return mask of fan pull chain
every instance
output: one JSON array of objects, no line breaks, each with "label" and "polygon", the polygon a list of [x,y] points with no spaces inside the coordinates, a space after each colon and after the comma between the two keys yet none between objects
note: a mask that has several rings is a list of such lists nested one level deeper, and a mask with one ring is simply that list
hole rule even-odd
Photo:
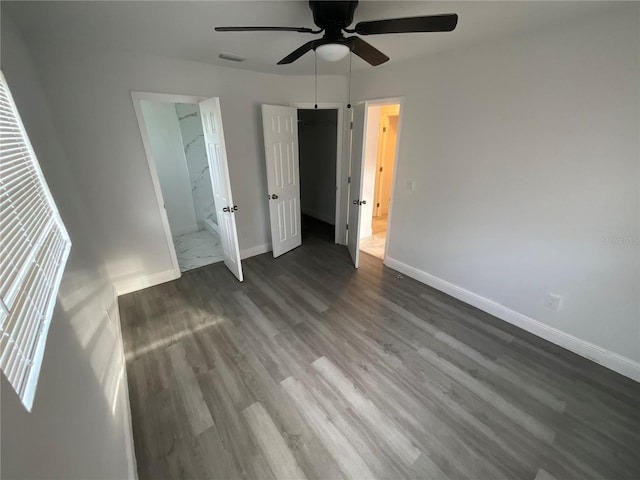
[{"label": "fan pull chain", "polygon": [[315,88],[315,109],[319,108],[318,107],[317,96],[317,53],[314,49],[314,68]]},{"label": "fan pull chain", "polygon": [[349,55],[349,65],[348,86],[348,101],[347,108],[351,110],[351,105],[350,101],[351,97],[351,80],[352,60],[352,53],[350,50]]}]

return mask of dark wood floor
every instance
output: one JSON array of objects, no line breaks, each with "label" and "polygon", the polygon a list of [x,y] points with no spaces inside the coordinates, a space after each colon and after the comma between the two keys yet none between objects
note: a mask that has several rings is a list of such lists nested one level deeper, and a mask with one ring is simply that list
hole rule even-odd
[{"label": "dark wood floor", "polygon": [[315,230],[305,236],[303,246],[276,260],[265,254],[243,262],[246,281],[240,285],[221,263],[187,273],[178,280],[120,298],[138,471],[141,479],[178,478],[258,479],[313,478],[538,479],[640,479],[640,385],[530,335],[387,268],[377,259],[363,253],[359,271],[352,268],[345,248],[331,244],[331,235]]}]

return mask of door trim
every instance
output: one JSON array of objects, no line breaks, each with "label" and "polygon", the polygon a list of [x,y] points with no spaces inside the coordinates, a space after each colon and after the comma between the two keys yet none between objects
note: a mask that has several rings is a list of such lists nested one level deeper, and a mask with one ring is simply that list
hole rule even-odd
[{"label": "door trim", "polygon": [[151,151],[149,137],[141,106],[141,100],[171,103],[182,103],[197,104],[207,98],[198,96],[187,95],[158,93],[135,91],[130,91],[132,100],[141,135],[146,158],[160,215],[173,269],[174,279],[181,278],[181,273],[178,261],[172,234],[164,205],[164,201],[157,172]]},{"label": "door trim", "polygon": [[[395,196],[397,189],[397,174],[400,157],[401,136],[405,105],[405,96],[398,96],[396,97],[390,97],[371,99],[365,99],[356,103],[366,103],[366,110],[370,106],[380,106],[392,104],[399,104],[399,111],[394,163],[391,186],[391,195],[387,223],[387,227],[385,241],[385,249],[383,263],[386,263],[389,253],[389,236],[392,226],[393,211],[395,204]],[[364,127],[366,132],[367,115],[365,115],[365,123]],[[349,163],[351,167],[351,157]]]},{"label": "door trim", "polygon": [[[336,103],[324,102],[316,104],[318,109],[328,109],[332,110],[337,109],[337,122],[336,173],[336,189],[335,194],[336,198],[335,211],[335,225],[334,242],[340,245],[340,239],[345,238],[345,233],[346,219],[342,218],[342,210],[340,202],[344,195],[343,192],[344,190],[342,181],[343,151],[344,103]],[[291,106],[300,109],[311,110],[315,109],[316,103],[302,102],[300,103],[292,103]]]}]

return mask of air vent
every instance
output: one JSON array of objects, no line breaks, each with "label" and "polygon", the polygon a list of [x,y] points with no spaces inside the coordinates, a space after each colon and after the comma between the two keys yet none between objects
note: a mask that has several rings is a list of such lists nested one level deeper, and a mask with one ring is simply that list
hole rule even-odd
[{"label": "air vent", "polygon": [[218,57],[222,59],[223,59],[236,62],[242,62],[246,60],[246,57],[244,57],[228,53],[223,52],[221,53],[220,53]]}]

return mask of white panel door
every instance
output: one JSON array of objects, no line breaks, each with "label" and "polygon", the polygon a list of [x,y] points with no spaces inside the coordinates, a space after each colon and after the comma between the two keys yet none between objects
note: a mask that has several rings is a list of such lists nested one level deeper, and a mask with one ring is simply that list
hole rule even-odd
[{"label": "white panel door", "polygon": [[353,119],[351,135],[351,180],[349,192],[348,237],[347,246],[355,267],[359,267],[360,218],[361,210],[361,206],[366,203],[366,199],[362,199],[363,189],[363,160],[364,150],[366,115],[366,103],[361,103],[353,107]]},{"label": "white panel door", "polygon": [[274,258],[279,256],[302,244],[301,227],[298,136],[297,119],[297,109],[290,107],[262,105],[262,111],[265,151],[272,244]]},{"label": "white panel door", "polygon": [[239,280],[243,282],[243,277],[235,216],[237,208],[233,202],[222,124],[219,98],[211,98],[199,103],[207,155],[213,188],[215,208],[220,232],[221,242],[223,249],[224,263]]}]

